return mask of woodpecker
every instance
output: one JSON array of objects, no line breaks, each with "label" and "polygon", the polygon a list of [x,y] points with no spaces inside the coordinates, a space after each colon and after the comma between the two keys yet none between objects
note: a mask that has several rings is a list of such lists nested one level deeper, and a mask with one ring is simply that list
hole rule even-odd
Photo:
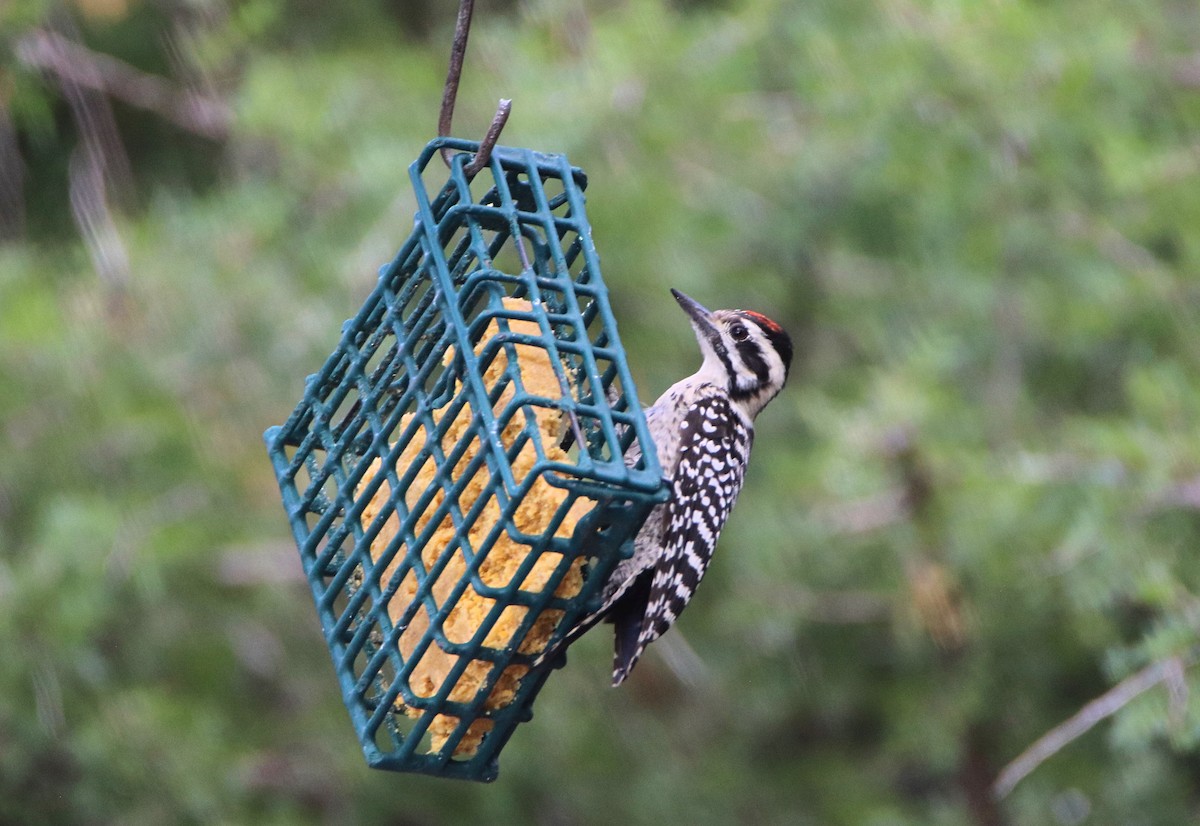
[{"label": "woodpecker", "polygon": [[[623,683],[648,645],[668,630],[690,600],[708,566],[722,528],[742,486],[753,440],[755,416],[777,395],[786,382],[793,353],[790,336],[776,323],[758,312],[736,309],[711,311],[674,288],[670,292],[691,321],[704,360],[698,372],[672,385],[646,412],[649,431],[671,492],[669,500],[655,507],[635,539],[633,555],[618,564],[602,589],[601,606],[566,635],[567,644],[602,620],[613,623],[615,632],[613,686]],[[624,459],[631,465],[642,455],[636,442]]]}]

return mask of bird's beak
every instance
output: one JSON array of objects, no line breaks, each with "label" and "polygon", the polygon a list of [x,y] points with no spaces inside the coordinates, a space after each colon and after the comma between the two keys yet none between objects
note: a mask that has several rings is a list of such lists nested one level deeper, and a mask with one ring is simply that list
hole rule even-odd
[{"label": "bird's beak", "polygon": [[697,334],[711,342],[720,338],[712,312],[696,301],[682,292],[672,288],[671,293],[679,305],[688,315]]}]

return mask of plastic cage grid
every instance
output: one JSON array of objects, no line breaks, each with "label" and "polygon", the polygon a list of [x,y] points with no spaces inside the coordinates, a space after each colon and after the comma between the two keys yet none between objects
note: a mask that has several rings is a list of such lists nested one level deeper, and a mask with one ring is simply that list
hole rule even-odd
[{"label": "plastic cage grid", "polygon": [[[533,700],[561,655],[543,663],[519,645],[540,616],[559,617],[544,651],[552,651],[563,634],[598,601],[598,588],[666,489],[611,313],[584,209],[585,174],[561,156],[496,146],[486,167],[470,179],[463,170],[479,144],[442,137],[430,143],[409,169],[418,207],[414,230],[356,316],[345,323],[338,346],[319,372],[308,378],[303,399],[283,426],[268,428],[265,439],[346,704],[371,767],[480,780],[496,778],[499,753],[518,723],[531,719]],[[522,532],[515,517],[537,485],[554,487],[556,510],[541,532]],[[445,628],[458,600],[472,593],[490,608],[470,640],[451,639]],[[527,553],[517,572],[502,586],[486,582],[480,571],[500,540]],[[525,387],[519,361],[533,347],[553,369],[559,393],[537,395]],[[435,692],[414,690],[412,677],[425,653],[436,648],[453,664]],[[448,179],[432,199],[426,186],[427,167],[443,145],[455,150]],[[488,706],[491,692],[513,664],[521,667],[512,702],[500,708]],[[454,688],[473,663],[483,663],[485,676],[472,697],[452,696]],[[505,611],[520,618],[516,631],[501,642],[487,637]],[[479,719],[488,729],[474,753],[454,754]],[[453,537],[430,558],[428,543],[437,525],[453,526]],[[560,417],[561,440],[554,446],[537,423],[548,415]],[[573,566],[583,577],[577,595],[556,594]],[[486,482],[475,502],[459,502],[468,476]],[[565,516],[581,509],[588,508],[569,537],[562,536]],[[533,467],[517,472],[513,463],[533,450]],[[642,456],[628,468],[623,457],[636,442]],[[543,587],[530,587],[529,574],[541,563]],[[448,559],[462,563],[457,580],[437,582],[455,569]],[[439,720],[444,729],[440,743],[429,732]],[[454,421],[467,426],[454,443]],[[518,309],[506,298],[529,301]]]}]

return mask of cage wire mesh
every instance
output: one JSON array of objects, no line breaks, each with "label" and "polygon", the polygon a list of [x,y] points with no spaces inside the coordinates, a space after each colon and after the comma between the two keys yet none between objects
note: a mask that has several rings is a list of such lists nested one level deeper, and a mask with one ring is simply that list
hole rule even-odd
[{"label": "cage wire mesh", "polygon": [[[598,601],[598,588],[666,489],[612,317],[584,209],[585,175],[561,156],[497,146],[477,176],[464,171],[476,143],[443,137],[430,143],[410,168],[418,209],[414,230],[357,315],[345,323],[338,346],[319,372],[308,378],[303,399],[283,426],[269,428],[264,435],[341,688],[370,766],[487,781],[496,778],[499,752],[519,723],[530,719],[535,696],[560,657],[552,652],[567,630]],[[427,167],[442,145],[455,149],[448,180],[430,197]],[[624,456],[636,442],[641,458],[627,467]]]}]

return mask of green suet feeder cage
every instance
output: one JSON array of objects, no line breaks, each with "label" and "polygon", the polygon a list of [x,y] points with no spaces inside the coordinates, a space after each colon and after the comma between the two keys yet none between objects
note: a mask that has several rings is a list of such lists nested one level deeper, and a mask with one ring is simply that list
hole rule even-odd
[{"label": "green suet feeder cage", "polygon": [[[531,719],[533,701],[553,667],[564,662],[555,645],[598,601],[598,589],[666,489],[616,329],[584,209],[585,175],[561,156],[496,146],[478,173],[467,165],[480,145],[448,137],[432,141],[409,169],[418,207],[414,229],[356,316],[345,323],[336,351],[308,381],[303,398],[284,425],[266,430],[265,440],[346,704],[370,766],[482,781],[496,778],[499,753],[519,723]],[[444,148],[453,149],[448,180],[430,196],[428,164]],[[624,457],[636,443],[641,457],[629,467]]]}]

